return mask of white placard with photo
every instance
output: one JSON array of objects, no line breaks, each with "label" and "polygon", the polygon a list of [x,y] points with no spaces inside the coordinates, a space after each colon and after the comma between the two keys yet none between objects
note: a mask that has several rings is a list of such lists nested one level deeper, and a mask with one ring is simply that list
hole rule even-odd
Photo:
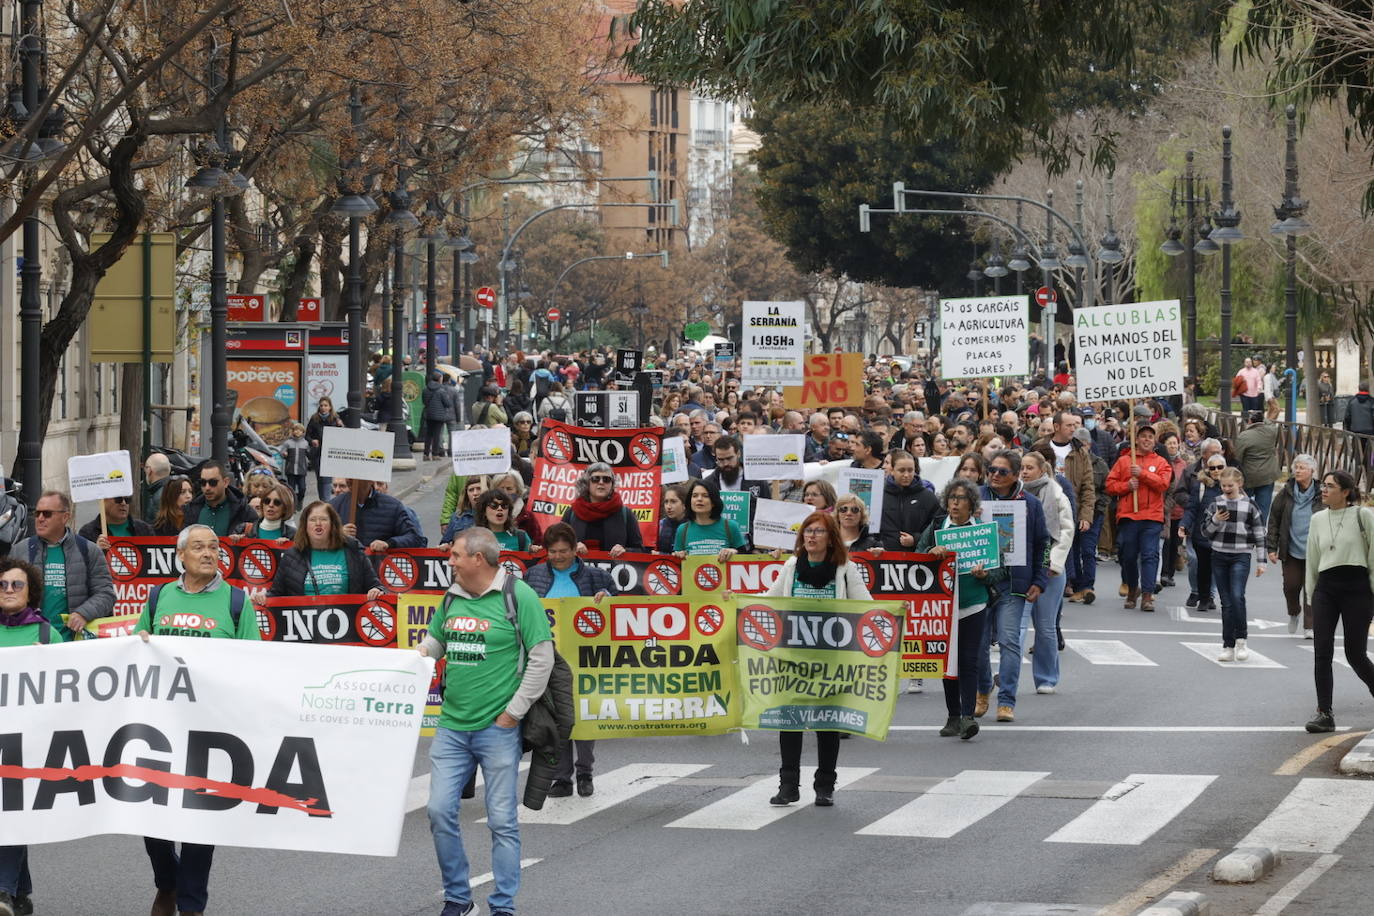
[{"label": "white placard with photo", "polygon": [[333,427],[324,427],[321,443],[320,471],[321,476],[390,483],[392,475],[392,453],[395,443],[393,432]]},{"label": "white placard with photo", "polygon": [[677,435],[663,438],[661,456],[661,483],[665,485],[688,480],[689,475],[685,440]]},{"label": "white placard with photo", "polygon": [[72,501],[79,503],[121,496],[133,496],[133,481],[130,454],[125,450],[81,456],[75,456],[68,459],[69,491]]},{"label": "white placard with photo", "polygon": [[838,473],[835,486],[837,496],[851,493],[859,497],[867,506],[869,514],[869,532],[874,533],[879,531],[883,506],[884,479],[885,475],[882,469],[868,469],[849,467],[843,467]]},{"label": "white placard with photo", "polygon": [[955,379],[987,378],[1008,375],[1026,375],[1029,371],[1029,297],[1023,295],[949,299],[940,299],[941,341],[941,377]]},{"label": "white placard with photo", "polygon": [[510,430],[506,425],[450,432],[450,450],[455,475],[464,476],[485,475],[503,473],[511,469],[512,446]]},{"label": "white placard with photo", "polygon": [[753,481],[772,480],[799,480],[804,478],[803,456],[805,452],[805,434],[763,435],[742,436],[742,466],[745,479]]},{"label": "white placard with photo", "polygon": [[1027,565],[1027,547],[1026,538],[1027,516],[1027,504],[1026,500],[985,500],[982,504],[981,521],[998,523],[1003,565],[1010,567]]},{"label": "white placard with photo", "polygon": [[756,500],[753,527],[753,543],[756,548],[777,548],[788,551],[793,549],[803,521],[817,510],[812,506],[802,503],[762,498]]}]

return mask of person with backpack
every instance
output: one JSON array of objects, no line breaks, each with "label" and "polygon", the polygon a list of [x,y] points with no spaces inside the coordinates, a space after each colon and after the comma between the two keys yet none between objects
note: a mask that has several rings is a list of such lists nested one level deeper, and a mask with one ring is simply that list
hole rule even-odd
[{"label": "person with backpack", "polygon": [[455,394],[452,389],[443,383],[443,375],[437,368],[431,375],[421,396],[423,407],[423,414],[425,434],[424,447],[424,460],[432,460],[444,457],[448,452],[448,429],[450,423],[456,421],[458,412]]},{"label": "person with backpack", "polygon": [[72,503],[67,494],[50,489],[40,496],[33,512],[35,534],[15,546],[14,555],[40,568],[46,585],[40,610],[52,626],[68,628],[63,635],[80,632],[90,621],[111,615],[116,596],[106,559],[95,544],[71,530]]},{"label": "person with backpack", "polygon": [[507,425],[507,414],[499,404],[500,392],[495,386],[487,385],[480,389],[478,402],[472,406],[473,421],[470,428],[487,428]]},{"label": "person with backpack", "polygon": [[444,886],[443,916],[466,916],[475,912],[468,861],[459,828],[462,789],[479,764],[482,768],[488,824],[492,837],[491,864],[495,887],[487,900],[492,914],[513,914],[521,876],[521,862],[517,792],[523,747],[521,722],[545,693],[556,662],[549,622],[537,593],[525,583],[515,579],[500,565],[500,547],[490,530],[474,527],[458,533],[448,558],[454,579],[418,650],[423,655],[447,660],[442,709],[431,750],[431,776],[428,815]]},{"label": "person with backpack", "polygon": [[[207,525],[191,524],[178,535],[177,554],[185,571],[177,580],[153,588],[134,630],[146,643],[151,636],[183,636],[261,640],[256,614],[243,590],[226,583],[219,570],[220,545],[217,533]],[[154,874],[156,893],[150,916],[202,915],[208,902],[208,883],[215,846],[183,842],[179,855],[172,840],[145,836],[144,843]]]}]

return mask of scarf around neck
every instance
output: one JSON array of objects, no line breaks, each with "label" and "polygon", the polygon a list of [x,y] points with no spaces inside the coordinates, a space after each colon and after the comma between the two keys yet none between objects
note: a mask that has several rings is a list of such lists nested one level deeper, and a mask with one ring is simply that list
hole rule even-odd
[{"label": "scarf around neck", "polygon": [[39,611],[32,607],[27,607],[13,614],[0,613],[0,626],[14,628],[39,623],[45,619]]},{"label": "scarf around neck", "polygon": [[798,554],[796,569],[796,578],[804,584],[813,588],[822,588],[834,582],[837,574],[837,564],[828,560],[813,564],[805,554]]},{"label": "scarf around neck", "polygon": [[585,522],[602,521],[621,510],[623,506],[619,492],[613,492],[610,498],[602,502],[594,503],[585,498],[580,496],[574,499],[572,506],[575,516]]}]

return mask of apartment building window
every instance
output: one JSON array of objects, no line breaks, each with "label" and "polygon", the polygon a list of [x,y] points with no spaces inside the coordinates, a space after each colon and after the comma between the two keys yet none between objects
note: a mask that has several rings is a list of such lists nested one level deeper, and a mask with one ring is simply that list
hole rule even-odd
[{"label": "apartment building window", "polygon": [[671,115],[671,128],[676,129],[679,127],[679,107],[678,103],[679,93],[675,91],[670,93]]},{"label": "apartment building window", "polygon": [[65,420],[69,418],[68,401],[68,393],[69,389],[67,375],[68,368],[66,355],[64,354],[60,363],[57,378],[58,419]]},{"label": "apartment building window", "polygon": [[95,413],[97,416],[103,413],[103,376],[106,363],[96,363],[95,367],[93,388],[95,397]]},{"label": "apartment building window", "polygon": [[650,90],[649,118],[649,126],[654,127],[658,125],[658,114],[659,94],[657,90]]}]

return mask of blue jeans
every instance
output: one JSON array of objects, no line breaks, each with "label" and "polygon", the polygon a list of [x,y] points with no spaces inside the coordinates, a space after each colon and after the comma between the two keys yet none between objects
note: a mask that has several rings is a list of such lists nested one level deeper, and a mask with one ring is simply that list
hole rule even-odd
[{"label": "blue jeans", "polygon": [[28,867],[28,846],[0,846],[0,892],[6,892],[13,896],[29,896],[32,892],[32,883]]},{"label": "blue jeans", "polygon": [[320,475],[317,472],[317,496],[319,500],[328,501],[332,495],[332,485],[333,477]]},{"label": "blue jeans", "polygon": [[1212,555],[1213,574],[1220,594],[1223,647],[1233,647],[1237,639],[1248,639],[1246,600],[1245,592],[1251,565],[1251,552],[1237,553],[1213,550]]},{"label": "blue jeans", "polygon": [[[1021,617],[1026,603],[1024,596],[1015,595],[1007,591],[985,612],[990,615],[986,624],[986,636],[981,642],[978,677],[978,692],[986,694],[991,693],[993,684],[990,655],[990,643],[995,638],[1000,648],[998,705],[1015,706],[1022,654],[1020,641]],[[1009,583],[1004,583],[1003,588],[1010,589]]]},{"label": "blue jeans", "polygon": [[487,901],[492,912],[514,912],[514,899],[520,883],[520,843],[518,823],[518,770],[522,749],[520,728],[506,729],[493,724],[479,731],[459,731],[438,727],[431,749],[431,790],[428,814],[444,887],[445,901],[465,905],[472,900],[469,862],[462,844],[460,825],[461,791],[479,764],[482,768],[488,824],[492,837],[492,868],[495,889]]},{"label": "blue jeans", "polygon": [[1086,531],[1077,532],[1067,560],[1067,589],[1071,592],[1095,588],[1097,560],[1097,551],[1105,517],[1105,513],[1097,512],[1094,517],[1090,528]]},{"label": "blue jeans", "polygon": [[169,840],[144,837],[145,847],[153,869],[156,889],[175,892],[178,911],[201,912],[205,910],[208,899],[208,882],[215,846],[190,843],[182,843],[181,855],[177,854],[174,842]]},{"label": "blue jeans", "polygon": [[1163,526],[1163,521],[1147,521],[1126,519],[1118,521],[1118,539],[1122,580],[1131,589],[1143,588],[1144,593],[1153,594],[1157,583],[1160,549],[1160,537]]},{"label": "blue jeans", "polygon": [[1267,523],[1272,500],[1274,484],[1270,483],[1266,485],[1246,488],[1246,492],[1261,513],[1263,520]]},{"label": "blue jeans", "polygon": [[[1027,627],[1033,619],[1035,630],[1035,642],[1031,660],[1033,677],[1036,686],[1056,686],[1059,680],[1059,664],[1057,616],[1062,603],[1066,582],[1065,575],[1050,576],[1046,588],[1034,602],[1025,601],[1019,625],[1019,638],[1022,645],[1026,644]],[[1005,687],[1006,677],[1003,673],[1002,682]]]}]

